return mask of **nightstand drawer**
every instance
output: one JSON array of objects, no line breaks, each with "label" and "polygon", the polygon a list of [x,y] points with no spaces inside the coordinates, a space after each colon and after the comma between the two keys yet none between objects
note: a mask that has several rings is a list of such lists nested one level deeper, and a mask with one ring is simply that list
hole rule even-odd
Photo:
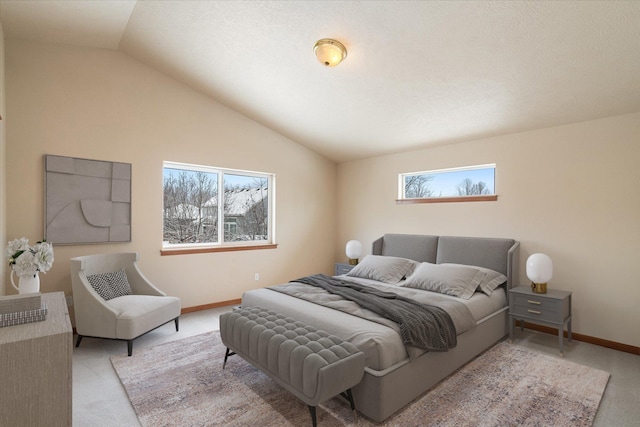
[{"label": "nightstand drawer", "polygon": [[558,322],[562,320],[562,312],[555,310],[542,306],[517,305],[512,308],[511,314],[517,316],[523,316],[537,318],[541,320],[553,321]]},{"label": "nightstand drawer", "polygon": [[559,323],[563,322],[564,318],[569,315],[570,311],[568,306],[569,302],[569,298],[562,298],[562,299],[529,293],[530,294],[511,293],[511,308],[510,313],[515,316],[521,316],[546,321]]},{"label": "nightstand drawer", "polygon": [[519,314],[537,316],[548,319],[559,319],[562,314],[562,300],[544,298],[536,296],[520,295],[514,295],[514,301],[513,310],[514,314]]},{"label": "nightstand drawer", "polygon": [[335,266],[335,275],[341,275],[346,274],[352,270],[355,266],[353,265],[342,263],[336,263]]}]

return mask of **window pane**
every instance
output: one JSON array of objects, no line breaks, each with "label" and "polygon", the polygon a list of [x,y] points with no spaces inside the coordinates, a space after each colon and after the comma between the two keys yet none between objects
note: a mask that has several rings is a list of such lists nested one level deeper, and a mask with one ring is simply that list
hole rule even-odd
[{"label": "window pane", "polygon": [[402,191],[401,198],[428,198],[451,197],[482,195],[491,195],[495,194],[495,165],[484,165],[464,168],[434,171],[430,171],[408,174],[401,174]]},{"label": "window pane", "polygon": [[163,214],[164,218],[163,235],[163,241],[173,244],[190,243],[217,243],[217,216],[218,174],[209,172],[168,168],[163,169],[164,181],[164,197]]},{"label": "window pane", "polygon": [[264,241],[268,240],[269,223],[268,218],[269,211],[268,194],[268,179],[263,177],[224,173],[223,177],[224,183],[224,242],[249,241]]},{"label": "window pane", "polygon": [[272,204],[274,200],[272,193],[275,189],[275,175],[267,173],[226,169],[207,166],[183,164],[165,161],[163,171],[164,190],[163,225],[163,247],[224,245],[229,246],[242,246],[244,242],[274,243],[275,234]]}]

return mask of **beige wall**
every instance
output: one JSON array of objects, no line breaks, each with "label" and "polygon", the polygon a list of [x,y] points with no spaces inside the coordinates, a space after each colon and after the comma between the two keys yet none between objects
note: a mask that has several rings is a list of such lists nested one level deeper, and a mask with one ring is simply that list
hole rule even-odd
[{"label": "beige wall", "polygon": [[[6,161],[1,157],[4,141],[0,138],[0,181],[6,172],[6,185],[0,182],[0,242],[23,236],[35,241],[43,235],[43,190],[42,155],[54,154],[133,163],[133,242],[119,245],[56,246],[54,268],[42,278],[42,291],[63,290],[70,296],[68,260],[72,256],[111,251],[139,251],[144,272],[165,291],[180,296],[185,307],[238,298],[247,289],[278,283],[308,273],[332,271],[331,262],[344,260],[344,243],[353,237],[361,240],[369,251],[371,241],[386,232],[505,237],[514,237],[522,243],[520,280],[525,285],[524,262],[529,254],[540,251],[553,257],[556,272],[549,286],[574,291],[574,332],[637,346],[640,342],[635,325],[640,325],[640,295],[638,254],[640,250],[640,167],[640,113],[346,163],[337,166],[318,155],[117,52],[7,40],[4,46],[5,61],[0,61],[0,82],[6,81],[6,115],[3,94],[1,132],[6,128]],[[161,169],[163,159],[277,173],[277,230],[279,249],[271,250],[160,257],[161,233]],[[402,172],[496,162],[496,186],[499,198],[498,202],[397,205],[397,174]],[[8,273],[3,262],[1,277],[7,290]],[[260,283],[253,280],[254,272],[262,274]],[[332,238],[338,224],[338,239]],[[1,204],[6,193],[6,210]]]},{"label": "beige wall", "polygon": [[[336,260],[344,259],[344,242],[358,238],[369,252],[372,240],[387,232],[515,238],[521,242],[520,265],[520,284],[528,284],[524,264],[530,253],[545,252],[553,259],[555,270],[550,287],[573,291],[573,330],[578,333],[639,347],[640,303],[640,261],[640,166],[640,113],[592,121],[345,163],[338,165],[338,238],[336,242]],[[497,202],[397,205],[397,173],[490,163],[497,163],[496,178]]]},{"label": "beige wall", "polygon": [[[7,110],[11,118],[7,131],[7,239],[26,236],[33,242],[43,237],[43,154],[49,154],[132,163],[132,242],[128,244],[55,246],[55,265],[41,280],[43,292],[61,290],[70,296],[69,258],[85,254],[122,251],[140,252],[142,271],[166,293],[182,297],[183,308],[239,298],[245,290],[278,283],[318,271],[331,272],[335,230],[336,167],[334,163],[173,80],[118,52],[114,51],[6,40],[6,72]],[[277,176],[277,249],[160,257],[162,226],[162,160],[271,172]],[[254,273],[260,273],[260,282],[254,281]]]},{"label": "beige wall", "polygon": [[4,245],[7,241],[6,236],[6,199],[5,176],[6,161],[5,160],[5,134],[6,112],[5,79],[5,66],[4,53],[5,49],[4,34],[1,22],[0,23],[0,116],[3,118],[0,121],[0,243],[2,251],[2,260],[0,263],[0,295],[5,295],[5,279],[7,267],[7,263],[4,254]]}]

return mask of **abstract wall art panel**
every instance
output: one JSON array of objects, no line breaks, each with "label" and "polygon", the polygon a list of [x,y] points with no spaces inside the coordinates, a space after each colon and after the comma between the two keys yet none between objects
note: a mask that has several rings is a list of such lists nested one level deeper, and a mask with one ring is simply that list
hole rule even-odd
[{"label": "abstract wall art panel", "polygon": [[81,244],[127,242],[131,241],[131,164],[49,155],[45,155],[45,238],[48,242],[56,244]]}]

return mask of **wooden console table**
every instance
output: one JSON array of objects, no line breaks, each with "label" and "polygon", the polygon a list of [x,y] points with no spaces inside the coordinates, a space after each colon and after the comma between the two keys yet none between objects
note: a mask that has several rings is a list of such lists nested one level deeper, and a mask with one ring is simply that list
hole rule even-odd
[{"label": "wooden console table", "polygon": [[72,328],[63,292],[41,294],[48,310],[46,320],[37,322],[0,328],[0,426],[72,426]]}]

